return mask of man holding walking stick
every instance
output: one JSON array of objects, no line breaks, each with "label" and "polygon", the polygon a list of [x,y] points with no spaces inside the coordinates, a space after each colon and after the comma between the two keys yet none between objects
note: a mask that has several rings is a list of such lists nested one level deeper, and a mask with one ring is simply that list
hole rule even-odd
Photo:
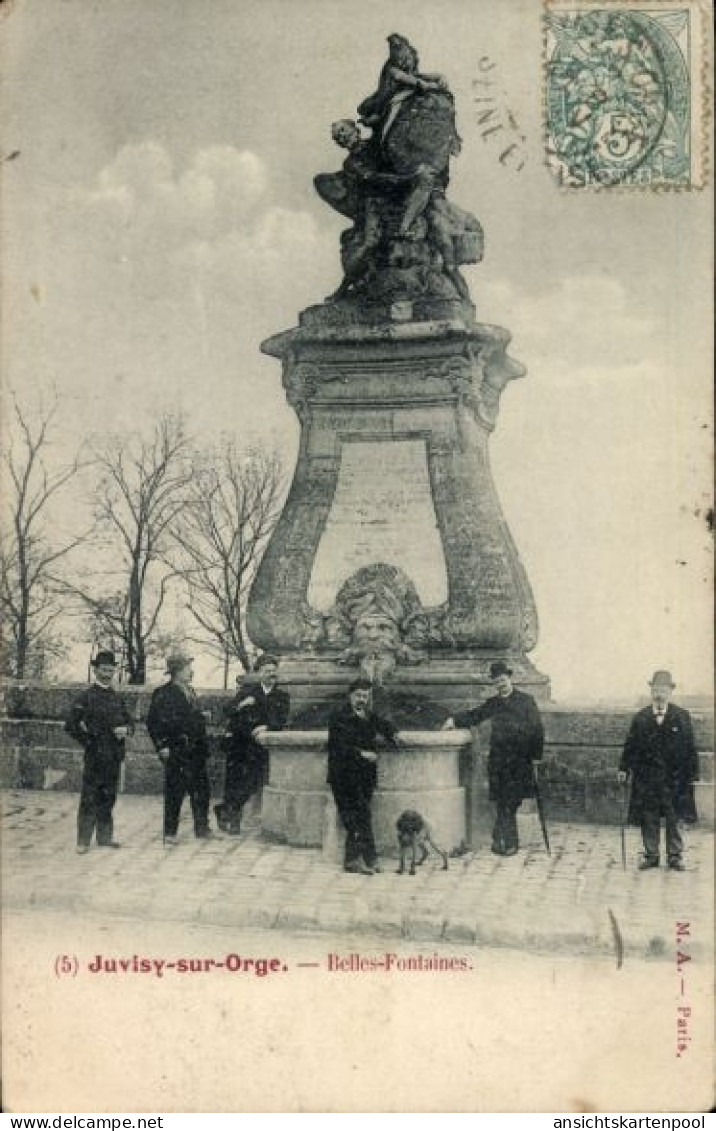
[{"label": "man holding walking stick", "polygon": [[698,775],[698,760],[690,714],[670,702],[675,685],[669,671],[658,670],[650,682],[652,704],[634,715],[624,747],[620,765],[619,780],[623,783],[631,779],[631,798],[629,808],[629,823],[641,825],[644,854],[639,870],[658,868],[660,860],[660,829],[662,816],[665,822],[666,853],[669,868],[676,871],[684,871],[682,859],[683,843],[678,821],[696,822],[696,814],[693,785]]},{"label": "man holding walking stick", "polygon": [[[487,719],[493,721],[488,761],[489,797],[496,805],[496,817],[492,837],[492,853],[505,856],[515,855],[519,848],[516,814],[523,799],[534,796],[537,791],[534,764],[543,758],[544,732],[541,716],[533,697],[513,687],[511,670],[503,660],[491,663],[489,676],[497,693],[477,708],[456,714],[443,724],[443,729],[476,726]],[[547,850],[549,845],[540,804],[538,811]]]}]

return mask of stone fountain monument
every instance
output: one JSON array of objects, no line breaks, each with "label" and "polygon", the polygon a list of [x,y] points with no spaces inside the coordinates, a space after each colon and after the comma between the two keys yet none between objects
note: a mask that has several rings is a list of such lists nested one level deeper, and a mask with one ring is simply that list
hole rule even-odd
[{"label": "stone fountain monument", "polygon": [[332,138],[346,153],[341,170],[316,176],[315,187],[322,199],[351,222],[341,236],[342,284],[323,302],[300,313],[299,326],[264,341],[262,351],[281,360],[286,397],[301,421],[300,451],[289,496],[258,571],[248,602],[248,631],[255,645],[282,656],[282,679],[290,686],[299,726],[323,726],[328,709],[360,669],[371,677],[400,726],[431,727],[459,705],[486,697],[490,661],[507,659],[517,684],[544,701],[550,685],[527,658],[538,636],[537,613],[529,582],[505,520],[490,470],[489,437],[496,426],[503,389],[526,371],[506,353],[510,337],[505,329],[479,322],[460,265],[483,259],[483,232],[477,219],[448,199],[450,163],[461,151],[453,98],[445,78],[421,72],[417,52],[403,36],[393,35],[376,90],[358,106],[359,123],[345,118],[332,125]]}]

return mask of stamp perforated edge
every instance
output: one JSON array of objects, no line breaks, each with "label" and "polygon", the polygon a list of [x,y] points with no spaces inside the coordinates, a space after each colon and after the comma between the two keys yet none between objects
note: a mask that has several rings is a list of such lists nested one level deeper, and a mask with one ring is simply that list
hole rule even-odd
[{"label": "stamp perforated edge", "polygon": [[[542,127],[543,165],[554,188],[560,193],[625,194],[699,192],[711,184],[713,105],[713,66],[712,5],[707,0],[598,0],[542,0]],[[695,14],[694,50],[698,53],[697,66],[690,70],[692,105],[698,112],[698,122],[692,127],[691,172],[689,182],[681,185],[664,183],[646,185],[632,184],[602,184],[570,185],[558,182],[549,166],[547,153],[550,136],[548,115],[547,82],[549,55],[547,15],[551,12],[565,12],[578,13],[601,10],[652,12],[659,9],[669,10],[684,8]],[[695,89],[696,80],[700,85],[700,90]]]}]

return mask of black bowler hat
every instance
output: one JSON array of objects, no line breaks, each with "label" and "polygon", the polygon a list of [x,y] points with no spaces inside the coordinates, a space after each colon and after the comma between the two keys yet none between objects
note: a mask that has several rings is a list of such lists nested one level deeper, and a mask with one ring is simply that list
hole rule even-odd
[{"label": "black bowler hat", "polygon": [[91,665],[95,668],[101,666],[109,666],[116,667],[117,663],[113,652],[108,650],[100,650],[97,654],[91,661]]},{"label": "black bowler hat", "polygon": [[649,686],[654,687],[665,686],[674,689],[676,685],[674,683],[670,672],[666,670],[657,670],[649,682]]},{"label": "black bowler hat", "polygon": [[504,661],[498,660],[490,664],[490,679],[496,679],[502,676],[512,677],[512,669],[510,669]]}]

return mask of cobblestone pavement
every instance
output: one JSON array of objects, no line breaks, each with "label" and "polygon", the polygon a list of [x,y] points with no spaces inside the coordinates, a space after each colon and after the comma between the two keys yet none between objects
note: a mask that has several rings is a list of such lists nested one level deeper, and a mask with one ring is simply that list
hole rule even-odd
[{"label": "cobblestone pavement", "polygon": [[711,954],[713,913],[713,835],[697,829],[686,832],[685,873],[665,869],[638,873],[639,831],[629,829],[627,871],[622,870],[618,828],[560,823],[551,827],[552,856],[546,854],[535,815],[520,817],[522,851],[513,858],[497,858],[485,848],[450,861],[449,872],[432,855],[415,877],[395,874],[396,861],[385,858],[383,874],[367,877],[343,873],[339,862],[317,849],[296,849],[263,840],[257,822],[239,838],[194,839],[187,816],[183,813],[178,846],[164,847],[161,835],[161,800],[157,797],[122,796],[115,810],[115,829],[123,847],[118,852],[95,847],[85,856],[75,854],[76,794],[11,790],[2,794],[3,903],[6,908],[30,908],[146,920],[180,921],[242,928],[327,933],[517,948],[521,950],[581,954],[620,954],[673,960],[676,921],[690,922],[690,953]]}]

